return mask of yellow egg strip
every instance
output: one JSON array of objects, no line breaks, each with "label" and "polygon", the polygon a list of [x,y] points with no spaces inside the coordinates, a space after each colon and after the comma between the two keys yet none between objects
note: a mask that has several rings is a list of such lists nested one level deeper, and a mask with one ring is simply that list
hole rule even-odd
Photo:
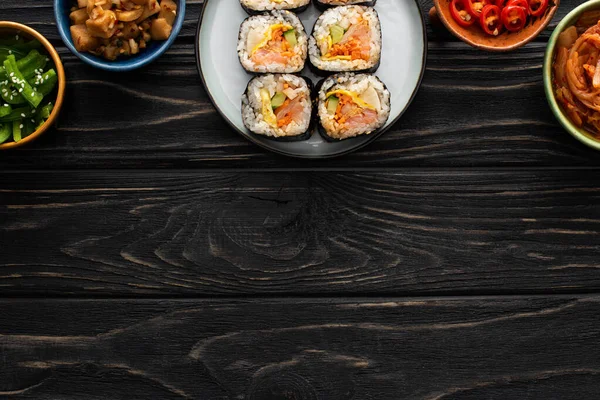
[{"label": "yellow egg strip", "polygon": [[325,56],[321,57],[323,61],[341,60],[351,61],[351,56],[341,55],[337,56]]},{"label": "yellow egg strip", "polygon": [[327,99],[328,97],[340,94],[348,96],[352,99],[353,102],[363,108],[371,109],[372,110],[376,110],[376,107],[364,101],[355,93],[347,90],[339,89],[338,90],[334,90],[327,93],[326,95]]},{"label": "yellow egg strip", "polygon": [[290,25],[282,24],[274,24],[269,27],[265,33],[263,38],[261,42],[252,49],[251,54],[252,55],[258,50],[261,48],[266,46],[268,42],[272,39],[273,33],[276,29],[281,28],[282,28],[284,32],[294,28]]},{"label": "yellow egg strip", "polygon": [[270,92],[266,89],[261,89],[260,93],[262,105],[262,112],[264,121],[272,127],[277,127],[277,119],[272,109]]}]

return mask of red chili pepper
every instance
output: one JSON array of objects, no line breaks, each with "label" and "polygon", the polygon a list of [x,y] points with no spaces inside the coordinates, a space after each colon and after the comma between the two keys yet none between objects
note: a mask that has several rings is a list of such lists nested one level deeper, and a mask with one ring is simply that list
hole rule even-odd
[{"label": "red chili pepper", "polygon": [[467,10],[466,3],[470,0],[452,0],[450,7],[451,14],[458,24],[463,27],[470,27],[475,22],[475,18],[471,16]]},{"label": "red chili pepper", "polygon": [[518,6],[524,8],[524,9],[526,12],[526,14],[529,14],[529,10],[530,8],[529,4],[527,0],[509,0],[506,5],[507,6]]},{"label": "red chili pepper", "polygon": [[482,29],[488,34],[493,36],[497,36],[500,32],[502,27],[501,16],[501,8],[495,5],[489,4],[483,8],[480,18],[480,24]]},{"label": "red chili pepper", "polygon": [[543,14],[546,10],[548,6],[548,0],[529,0],[529,12],[531,16],[536,17],[543,15]]},{"label": "red chili pepper", "polygon": [[465,3],[468,12],[473,16],[479,18],[484,7],[492,2],[491,0],[466,0]]},{"label": "red chili pepper", "polygon": [[507,30],[512,32],[520,30],[524,27],[526,23],[527,15],[525,11],[521,6],[510,5],[505,7],[502,11],[501,15],[502,21]]}]

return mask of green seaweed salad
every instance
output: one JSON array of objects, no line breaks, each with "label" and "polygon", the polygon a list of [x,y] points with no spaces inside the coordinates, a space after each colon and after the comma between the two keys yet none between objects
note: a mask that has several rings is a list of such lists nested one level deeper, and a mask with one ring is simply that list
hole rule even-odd
[{"label": "green seaweed salad", "polygon": [[41,44],[35,40],[28,41],[16,34],[13,38],[5,39],[0,39],[0,144],[10,141],[17,142],[36,131],[49,117],[53,109],[56,96],[54,92],[58,79],[57,75]]}]

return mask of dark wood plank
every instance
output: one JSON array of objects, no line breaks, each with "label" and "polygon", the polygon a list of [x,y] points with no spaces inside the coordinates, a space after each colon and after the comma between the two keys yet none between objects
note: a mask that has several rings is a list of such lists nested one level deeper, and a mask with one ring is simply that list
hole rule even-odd
[{"label": "dark wood plank", "polygon": [[600,290],[600,241],[600,175],[597,170],[570,170],[505,172],[445,171],[430,170],[425,172],[380,173],[266,172],[247,173],[137,172],[5,173],[0,184],[0,231],[2,238],[0,286],[4,295],[54,294],[111,295],[321,294],[326,293],[378,294],[407,294],[573,292]]},{"label": "dark wood plank", "polygon": [[[30,25],[39,31],[53,41],[60,43],[60,37],[56,29],[53,14],[53,4],[52,0],[3,0],[0,5],[3,15],[5,19]],[[196,27],[199,15],[202,8],[203,0],[186,0],[186,14],[185,23],[180,34],[180,39],[193,41],[196,31]],[[576,6],[584,2],[584,0],[562,0],[561,5],[555,17],[549,26],[549,29],[541,33],[536,40],[541,41],[547,40],[552,30],[565,15]],[[457,39],[443,31],[433,28],[428,23],[428,35],[431,40],[438,41],[459,41]],[[417,0],[423,13],[426,17],[429,10],[433,5],[433,0]]]},{"label": "dark wood plank", "polygon": [[[84,65],[61,46],[69,80],[66,105],[57,129],[26,149],[3,153],[0,159],[0,169],[86,168],[118,168],[209,167],[232,168],[263,167],[344,167],[349,165],[365,167],[548,166],[597,166],[600,161],[596,154],[572,138],[557,124],[548,107],[543,92],[541,66],[548,31],[535,43],[510,54],[490,54],[476,50],[441,33],[430,32],[429,62],[421,91],[405,116],[389,133],[367,148],[348,157],[320,162],[295,160],[273,155],[251,144],[230,129],[212,106],[202,86],[196,70],[193,41],[195,23],[201,8],[201,1],[189,1],[185,29],[170,52],[150,67],[128,74],[105,73]],[[51,0],[4,0],[0,5],[4,18],[29,23],[60,44],[53,21]],[[580,1],[564,0],[553,25]],[[432,0],[421,0],[424,12],[430,7]]]},{"label": "dark wood plank", "polygon": [[311,300],[285,299],[242,301],[165,301],[97,300],[91,301],[1,300],[0,347],[3,359],[0,368],[0,397],[14,399],[186,399],[313,400],[388,399],[459,400],[482,399],[575,400],[596,398],[600,390],[600,327],[596,321],[600,311],[600,297],[551,297],[416,299],[346,300],[317,299]]}]

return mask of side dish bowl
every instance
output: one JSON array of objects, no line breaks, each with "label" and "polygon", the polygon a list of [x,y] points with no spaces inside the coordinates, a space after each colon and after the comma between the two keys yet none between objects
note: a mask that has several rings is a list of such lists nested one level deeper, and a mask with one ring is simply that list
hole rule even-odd
[{"label": "side dish bowl", "polygon": [[596,139],[591,133],[586,130],[575,125],[563,111],[556,99],[553,86],[553,75],[552,66],[559,36],[563,31],[576,23],[582,13],[593,10],[600,10],[600,0],[591,0],[577,7],[564,17],[555,29],[549,40],[545,54],[543,68],[544,87],[546,96],[553,113],[561,125],[574,137],[581,142],[594,149],[600,150],[600,140]]},{"label": "side dish bowl", "polygon": [[61,110],[63,102],[66,85],[66,80],[63,65],[57,51],[43,35],[28,26],[13,22],[4,21],[0,21],[0,37],[19,35],[28,39],[35,40],[42,44],[43,48],[48,54],[54,64],[58,80],[57,89],[56,87],[57,95],[53,109],[45,123],[31,134],[17,142],[8,142],[0,145],[0,150],[7,150],[25,145],[34,141],[50,128],[55,122]]},{"label": "side dish bowl", "polygon": [[80,52],[76,49],[71,35],[70,28],[71,23],[69,16],[71,7],[77,3],[73,0],[54,0],[54,9],[55,17],[59,33],[64,43],[71,51],[74,54],[84,62],[97,68],[109,71],[122,72],[134,70],[153,62],[166,52],[169,47],[174,43],[183,25],[185,14],[186,0],[176,0],[178,8],[176,17],[170,37],[164,41],[154,41],[150,42],[147,48],[134,56],[122,57],[114,61],[107,60],[89,53]]},{"label": "side dish bowl", "polygon": [[548,7],[543,16],[536,18],[521,30],[517,32],[504,32],[497,36],[491,36],[472,26],[467,28],[463,27],[457,23],[451,15],[450,6],[451,0],[434,0],[435,8],[435,12],[445,27],[455,36],[470,45],[487,51],[496,52],[504,52],[516,49],[528,43],[537,37],[549,24],[556,12],[560,4],[560,0],[550,0]]}]

